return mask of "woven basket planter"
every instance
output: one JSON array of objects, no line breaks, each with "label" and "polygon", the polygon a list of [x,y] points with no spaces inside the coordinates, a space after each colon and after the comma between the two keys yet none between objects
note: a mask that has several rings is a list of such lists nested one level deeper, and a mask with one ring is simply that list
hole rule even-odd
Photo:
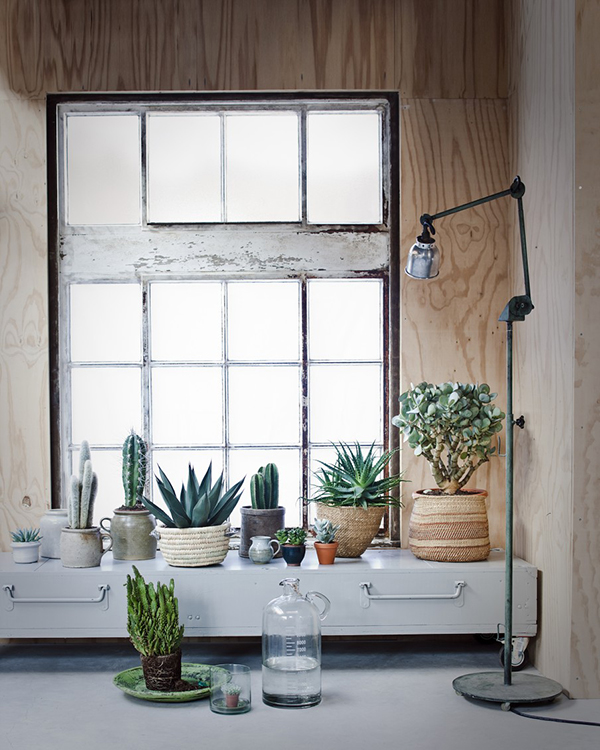
[{"label": "woven basket planter", "polygon": [[327,519],[340,527],[336,534],[335,539],[338,544],[336,557],[351,558],[358,557],[364,553],[379,530],[386,507],[371,507],[365,510],[361,507],[332,507],[319,503],[317,507],[317,514],[320,519]]},{"label": "woven basket planter", "polygon": [[409,523],[409,547],[415,556],[422,559],[441,562],[469,562],[485,560],[490,553],[489,527],[485,500],[488,492],[481,490],[472,490],[462,495],[427,495],[420,491],[413,493],[414,503]]},{"label": "woven basket planter", "polygon": [[219,526],[191,528],[174,528],[160,527],[153,532],[159,540],[160,549],[165,560],[168,564],[177,567],[199,567],[219,564],[225,559],[229,546],[229,521]]}]

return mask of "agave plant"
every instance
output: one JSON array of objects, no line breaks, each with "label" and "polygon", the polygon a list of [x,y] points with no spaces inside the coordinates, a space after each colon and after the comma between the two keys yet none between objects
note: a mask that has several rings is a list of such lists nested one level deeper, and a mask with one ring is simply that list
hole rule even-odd
[{"label": "agave plant", "polygon": [[212,461],[200,483],[194,469],[189,464],[187,487],[183,484],[178,498],[173,486],[159,466],[159,476],[156,477],[159,489],[171,515],[144,497],[140,497],[143,503],[165,526],[172,528],[182,528],[216,526],[222,524],[230,515],[240,498],[243,479],[232,486],[227,492],[223,493],[223,472],[212,485]]},{"label": "agave plant", "polygon": [[337,453],[335,463],[327,463],[320,461],[322,467],[314,473],[318,483],[317,494],[311,499],[328,506],[344,506],[368,508],[378,506],[402,506],[402,502],[389,493],[403,481],[401,474],[379,477],[390,463],[395,451],[388,451],[377,457],[373,443],[365,455],[358,441],[352,446],[342,442],[333,445]]},{"label": "agave plant", "polygon": [[19,528],[14,532],[10,532],[13,542],[18,543],[25,543],[36,542],[41,539],[40,532],[40,528],[31,528],[23,529]]}]

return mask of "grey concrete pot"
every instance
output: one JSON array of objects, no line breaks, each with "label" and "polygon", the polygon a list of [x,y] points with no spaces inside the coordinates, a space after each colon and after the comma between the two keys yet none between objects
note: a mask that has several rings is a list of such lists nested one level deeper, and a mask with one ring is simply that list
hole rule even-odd
[{"label": "grey concrete pot", "polygon": [[[241,509],[241,523],[239,556],[249,558],[249,549],[251,545],[251,538],[254,536],[267,536],[274,538],[275,532],[280,529],[285,527],[285,508],[282,506],[272,509],[255,509],[250,506],[243,506]],[[281,549],[273,556],[277,558],[282,556]]]},{"label": "grey concrete pot", "polygon": [[[64,567],[73,568],[86,568],[99,566],[103,555],[112,548],[112,539],[109,533],[101,531],[99,527],[95,526],[88,529],[79,529],[63,528],[61,532],[61,560]],[[109,544],[105,549],[102,542],[105,538],[109,540]]]},{"label": "grey concrete pot", "polygon": [[115,509],[113,518],[103,518],[100,522],[100,527],[111,534],[113,541],[113,559],[118,560],[133,560],[131,561],[154,559],[156,555],[157,541],[155,537],[151,535],[157,525],[155,519],[147,509],[137,510]]}]

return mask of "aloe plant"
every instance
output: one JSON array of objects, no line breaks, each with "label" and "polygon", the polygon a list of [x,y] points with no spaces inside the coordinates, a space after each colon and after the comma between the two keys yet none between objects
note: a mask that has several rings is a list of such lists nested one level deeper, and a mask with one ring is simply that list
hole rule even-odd
[{"label": "aloe plant", "polygon": [[243,479],[232,486],[227,492],[223,493],[223,472],[213,485],[212,484],[212,461],[200,483],[194,469],[189,464],[187,486],[182,485],[179,499],[171,483],[159,466],[158,471],[160,476],[156,477],[159,489],[171,515],[144,497],[140,499],[152,514],[170,528],[182,528],[216,526],[222,524],[230,515],[240,498]]},{"label": "aloe plant", "polygon": [[357,507],[367,508],[380,506],[402,506],[401,501],[390,494],[403,480],[401,474],[379,477],[390,463],[395,451],[388,451],[377,457],[373,443],[365,455],[358,441],[354,446],[342,442],[333,445],[337,453],[335,462],[331,463],[320,461],[322,467],[314,473],[318,484],[316,493],[311,500],[330,506]]},{"label": "aloe plant", "polygon": [[429,462],[434,480],[443,494],[454,495],[466,485],[476,470],[489,459],[496,449],[491,443],[494,435],[501,431],[505,413],[491,402],[497,397],[487,384],[468,384],[449,382],[435,385],[423,382],[400,395],[401,413],[392,419],[392,423],[402,431],[404,441],[413,449],[416,456],[422,456]]},{"label": "aloe plant", "polygon": [[98,479],[92,468],[90,448],[87,440],[83,440],[80,447],[79,468],[79,476],[73,475],[70,482],[70,492],[68,500],[68,517],[70,529],[87,529],[92,527],[94,506],[98,485]]},{"label": "aloe plant", "polygon": [[14,532],[10,532],[11,536],[13,542],[18,543],[24,543],[35,542],[40,541],[41,537],[39,528],[31,528],[23,529],[19,528]]},{"label": "aloe plant", "polygon": [[278,507],[279,493],[279,475],[277,466],[273,463],[269,463],[264,467],[259,468],[258,472],[251,477],[250,484],[250,488],[252,508],[257,509],[273,509]]},{"label": "aloe plant", "polygon": [[329,519],[321,519],[315,518],[312,528],[315,535],[315,541],[319,543],[328,544],[334,542],[336,534],[340,527],[339,525],[335,525]]},{"label": "aloe plant", "polygon": [[147,450],[146,442],[132,429],[130,433],[125,440],[122,447],[122,480],[125,498],[124,506],[130,508],[141,504],[146,484]]}]

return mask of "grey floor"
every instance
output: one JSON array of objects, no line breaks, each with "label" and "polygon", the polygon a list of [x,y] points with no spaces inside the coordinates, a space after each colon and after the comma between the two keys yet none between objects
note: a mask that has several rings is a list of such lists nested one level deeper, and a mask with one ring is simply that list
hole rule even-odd
[{"label": "grey floor", "polygon": [[[499,669],[496,646],[478,644],[469,636],[408,638],[380,641],[323,641],[322,704],[306,710],[269,708],[261,702],[260,642],[184,643],[184,661],[207,664],[242,662],[252,667],[252,710],[245,715],[225,716],[211,713],[207,699],[178,705],[151,703],[125,695],[112,684],[114,674],[140,664],[137,654],[125,640],[114,643],[33,644],[20,641],[0,645],[0,747],[4,750],[168,750],[177,748],[261,750],[276,748],[295,750],[327,741],[330,750],[370,750],[374,748],[406,748],[410,750],[498,750],[539,749],[600,750],[600,728],[534,720],[502,711],[498,705],[473,702],[454,694],[452,679],[466,673]],[[550,705],[522,708],[530,713],[573,720],[600,721],[600,700],[572,701],[562,695]]]}]

